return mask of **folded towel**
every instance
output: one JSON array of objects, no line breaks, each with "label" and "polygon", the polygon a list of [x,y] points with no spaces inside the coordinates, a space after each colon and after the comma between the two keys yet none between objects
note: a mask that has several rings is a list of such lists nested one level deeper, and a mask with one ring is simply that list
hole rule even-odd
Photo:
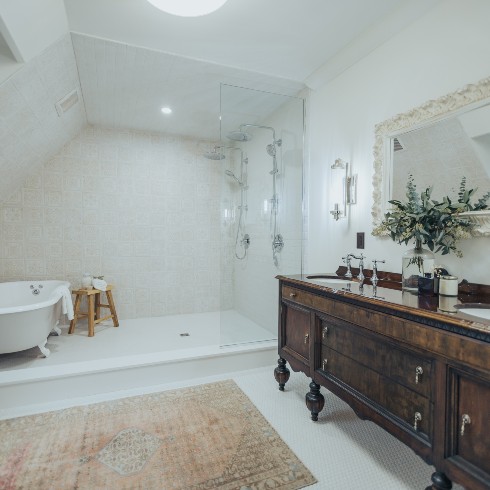
[{"label": "folded towel", "polygon": [[107,287],[107,282],[103,280],[94,278],[92,281],[92,284],[95,289],[105,292]]},{"label": "folded towel", "polygon": [[60,296],[62,301],[62,313],[67,315],[68,320],[72,320],[74,317],[74,312],[71,294],[69,288],[66,286],[59,286],[55,289],[54,294]]}]

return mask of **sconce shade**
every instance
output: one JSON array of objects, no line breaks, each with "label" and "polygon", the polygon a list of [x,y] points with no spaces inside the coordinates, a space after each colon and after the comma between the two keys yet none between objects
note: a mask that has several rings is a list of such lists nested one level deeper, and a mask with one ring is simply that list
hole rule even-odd
[{"label": "sconce shade", "polygon": [[356,202],[357,175],[350,175],[349,170],[349,163],[339,158],[331,165],[331,183],[329,191],[331,205],[333,208],[330,212],[334,220],[338,221],[341,218],[347,218],[347,205],[355,204]]}]

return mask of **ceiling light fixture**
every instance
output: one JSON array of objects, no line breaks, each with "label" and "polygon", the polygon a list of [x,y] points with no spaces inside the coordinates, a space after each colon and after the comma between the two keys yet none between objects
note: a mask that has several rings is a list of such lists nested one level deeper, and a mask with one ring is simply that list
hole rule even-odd
[{"label": "ceiling light fixture", "polygon": [[161,110],[162,113],[165,114],[170,114],[172,113],[172,109],[168,107],[162,107]]},{"label": "ceiling light fixture", "polygon": [[148,0],[152,5],[161,10],[170,14],[185,17],[194,17],[206,15],[217,10],[225,4],[227,0]]}]

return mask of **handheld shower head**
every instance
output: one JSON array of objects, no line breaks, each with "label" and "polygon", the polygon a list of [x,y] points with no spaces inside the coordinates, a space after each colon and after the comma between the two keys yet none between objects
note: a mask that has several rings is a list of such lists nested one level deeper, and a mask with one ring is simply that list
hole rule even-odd
[{"label": "handheld shower head", "polygon": [[225,174],[230,177],[232,178],[242,187],[244,186],[243,182],[237,177],[235,175],[232,171],[227,169],[226,171],[225,169]]},{"label": "handheld shower head", "polygon": [[266,150],[269,155],[273,157],[277,156],[276,155],[276,148],[275,144],[271,143],[266,146]]}]

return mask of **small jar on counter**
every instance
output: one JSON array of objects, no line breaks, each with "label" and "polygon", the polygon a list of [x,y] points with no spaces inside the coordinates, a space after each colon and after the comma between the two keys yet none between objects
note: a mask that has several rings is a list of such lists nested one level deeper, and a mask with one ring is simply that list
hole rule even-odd
[{"label": "small jar on counter", "polygon": [[439,295],[446,296],[450,296],[457,297],[458,293],[458,277],[454,276],[446,275],[441,275],[439,282]]}]

